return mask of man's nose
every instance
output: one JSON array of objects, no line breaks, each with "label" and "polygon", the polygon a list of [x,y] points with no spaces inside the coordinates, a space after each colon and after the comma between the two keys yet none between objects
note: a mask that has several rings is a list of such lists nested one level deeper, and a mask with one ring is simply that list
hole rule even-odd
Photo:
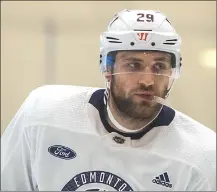
[{"label": "man's nose", "polygon": [[148,87],[149,86],[154,84],[154,75],[150,68],[148,67],[147,66],[143,72],[139,74],[139,84],[143,84]]}]

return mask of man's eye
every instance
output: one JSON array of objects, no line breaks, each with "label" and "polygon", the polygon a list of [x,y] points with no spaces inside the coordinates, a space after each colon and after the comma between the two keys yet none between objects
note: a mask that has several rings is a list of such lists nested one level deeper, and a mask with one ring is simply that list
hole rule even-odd
[{"label": "man's eye", "polygon": [[131,63],[127,65],[131,68],[138,69],[140,67],[140,63],[139,63],[133,62],[135,63]]},{"label": "man's eye", "polygon": [[154,66],[155,69],[164,70],[166,69],[166,65],[163,63],[156,63]]}]

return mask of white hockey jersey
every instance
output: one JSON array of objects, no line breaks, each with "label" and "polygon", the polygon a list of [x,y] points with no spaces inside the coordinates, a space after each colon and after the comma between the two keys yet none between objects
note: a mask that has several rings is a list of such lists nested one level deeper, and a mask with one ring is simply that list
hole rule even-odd
[{"label": "white hockey jersey", "polygon": [[171,108],[164,106],[158,117],[143,131],[138,133],[123,133],[111,127],[104,117],[104,89],[97,88],[55,85],[41,87],[33,91],[26,100],[6,129],[1,140],[1,183],[2,191],[8,190],[12,191],[19,190],[26,191],[30,190],[35,191],[130,191],[216,191],[216,133],[183,114]]}]

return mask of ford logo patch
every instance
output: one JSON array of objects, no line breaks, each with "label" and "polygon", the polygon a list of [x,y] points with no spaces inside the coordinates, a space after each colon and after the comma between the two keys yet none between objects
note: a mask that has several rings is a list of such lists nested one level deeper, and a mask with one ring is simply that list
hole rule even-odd
[{"label": "ford logo patch", "polygon": [[61,158],[67,160],[72,159],[76,157],[76,153],[71,149],[67,147],[60,145],[52,145],[54,146],[50,146],[48,149],[48,152],[52,155],[56,157]]}]

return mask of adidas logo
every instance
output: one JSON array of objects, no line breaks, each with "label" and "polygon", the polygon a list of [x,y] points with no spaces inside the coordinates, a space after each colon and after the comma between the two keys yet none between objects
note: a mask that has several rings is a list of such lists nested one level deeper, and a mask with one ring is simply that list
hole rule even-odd
[{"label": "adidas logo", "polygon": [[172,188],[172,183],[171,185],[168,175],[168,173],[166,172],[154,178],[152,181],[154,183],[165,186],[166,187]]}]

